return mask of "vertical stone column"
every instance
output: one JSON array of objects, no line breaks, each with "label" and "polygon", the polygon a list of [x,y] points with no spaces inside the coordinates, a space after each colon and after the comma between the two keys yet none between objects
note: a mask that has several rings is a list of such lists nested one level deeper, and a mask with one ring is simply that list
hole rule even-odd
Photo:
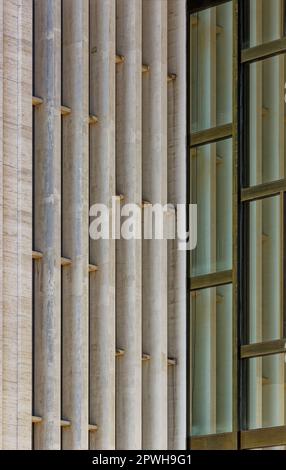
[{"label": "vertical stone column", "polygon": [[[143,240],[143,351],[151,355],[150,361],[145,362],[143,369],[143,449],[167,449],[167,443],[167,244],[166,240],[152,240]],[[163,205],[167,203],[167,2],[159,0],[143,0],[143,63],[150,65],[150,71],[143,84],[143,199],[149,201],[153,204],[159,203]]]},{"label": "vertical stone column", "polygon": [[[90,422],[98,425],[97,433],[90,433],[90,449],[115,449],[115,354],[116,350],[115,327],[115,241],[111,239],[90,240],[90,262],[99,266],[99,271],[90,274]],[[112,196],[116,195],[115,182],[115,0],[90,0],[90,112],[98,116],[99,120],[97,124],[90,127],[90,206],[96,203],[111,207]]]},{"label": "vertical stone column", "polygon": [[[141,364],[142,348],[142,332],[141,311],[142,293],[141,270],[141,240],[118,240],[117,245],[116,295],[117,331],[117,346],[125,350],[124,356],[118,359],[117,365],[116,416],[116,448],[121,449],[140,449],[142,444],[141,430],[142,392],[141,388],[142,378]],[[142,198],[141,134],[142,110],[141,106],[142,94],[142,7],[141,0],[117,0],[117,53],[125,55],[125,61],[123,65],[119,65],[117,71],[117,97],[116,142],[117,146],[116,163],[116,179],[118,192],[125,196],[124,203],[135,203],[141,206]]]},{"label": "vertical stone column", "polygon": [[2,439],[0,445],[3,449],[31,449],[31,376],[32,350],[31,333],[32,329],[31,302],[32,282],[31,277],[32,263],[31,259],[32,243],[32,113],[31,100],[32,78],[32,15],[31,2],[27,0],[3,0],[0,9],[0,70],[1,92],[0,106],[1,126],[0,143],[1,147],[0,158],[0,187],[1,201],[0,212],[1,216],[0,237],[1,279],[0,277],[1,311],[0,316],[1,364],[0,385],[1,389],[2,427]]},{"label": "vertical stone column", "polygon": [[89,81],[88,77],[89,71],[89,0],[63,0],[62,5],[63,10],[62,37],[63,44],[62,53],[62,98],[63,104],[71,108],[71,113],[63,117],[62,134],[62,255],[71,260],[71,265],[62,269],[63,284],[62,305],[62,417],[71,421],[71,426],[62,429],[62,448],[67,449],[88,449],[88,361],[89,343],[88,320],[88,260],[89,254],[88,231],[88,205],[89,199],[88,170],[89,148],[88,142],[89,122]]},{"label": "vertical stone column", "polygon": [[34,4],[35,24],[35,94],[43,99],[43,103],[35,109],[35,166],[34,170],[35,178],[35,248],[43,253],[43,258],[40,263],[35,263],[35,350],[34,413],[42,417],[42,422],[35,425],[35,449],[59,449],[61,445],[60,420],[61,398],[60,384],[61,368],[61,352],[60,343],[61,321],[61,169],[61,12],[61,0],[35,0]]},{"label": "vertical stone column", "polygon": [[[186,252],[178,250],[178,239],[168,241],[168,356],[175,359],[175,365],[168,368],[168,449],[185,449],[186,443],[186,338]],[[168,202],[175,204],[185,204],[187,199],[186,190],[187,171],[186,162],[186,113],[187,107],[186,84],[186,3],[181,0],[169,0],[168,5],[168,65],[169,71],[176,74],[176,80],[168,84]]]},{"label": "vertical stone column", "polygon": [[[3,42],[4,36],[4,32],[3,1],[0,4],[0,266],[3,266],[3,238],[4,234],[3,231],[4,227],[3,208],[3,185],[4,181],[3,174],[3,122],[4,118],[3,99],[3,80],[4,72],[3,67],[4,59],[3,55],[4,51]],[[3,448],[2,436],[3,420],[3,345],[3,306],[4,308],[3,299],[3,268],[0,271],[0,346],[0,416],[0,449]]]}]

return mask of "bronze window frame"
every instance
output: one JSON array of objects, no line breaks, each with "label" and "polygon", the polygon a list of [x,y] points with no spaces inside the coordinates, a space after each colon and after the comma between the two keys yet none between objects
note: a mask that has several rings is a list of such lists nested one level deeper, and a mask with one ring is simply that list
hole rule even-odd
[{"label": "bronze window frame", "polygon": [[[239,259],[240,278],[239,283],[240,301],[239,310],[240,344],[239,351],[240,363],[239,367],[240,373],[239,381],[240,385],[239,410],[240,414],[239,449],[248,449],[286,445],[286,426],[269,427],[254,429],[245,429],[246,419],[246,377],[247,359],[285,353],[286,349],[285,330],[285,250],[284,246],[285,236],[285,206],[286,178],[252,186],[249,185],[248,164],[248,113],[249,93],[248,86],[249,64],[286,53],[286,45],[285,24],[281,28],[281,37],[275,40],[252,47],[242,48],[243,36],[249,27],[248,8],[248,2],[244,0],[240,4],[240,38],[239,91],[241,110],[239,130],[240,160],[241,169],[240,174],[239,205],[240,236]],[[247,340],[248,302],[248,284],[247,275],[249,260],[248,255],[248,241],[249,203],[278,195],[281,201],[281,283],[281,323],[282,337],[274,340],[251,344]],[[284,11],[282,17],[285,17],[285,2],[283,2]]]},{"label": "bronze window frame", "polygon": [[[187,168],[187,192],[190,204],[190,164],[189,159],[190,149],[232,138],[232,173],[232,206],[233,210],[232,221],[232,239],[233,243],[232,258],[232,269],[230,270],[192,277],[190,272],[191,254],[187,252],[187,287],[188,291],[187,302],[187,397],[190,396],[191,373],[189,360],[191,343],[189,335],[190,327],[190,296],[192,291],[232,284],[232,321],[233,325],[232,338],[233,349],[232,394],[232,432],[201,436],[191,436],[190,432],[191,426],[190,418],[191,404],[188,397],[187,410],[187,448],[191,449],[218,450],[227,449],[236,450],[238,446],[238,407],[237,403],[238,365],[237,321],[238,315],[238,271],[237,267],[238,253],[238,140],[238,110],[236,105],[238,98],[238,0],[232,0],[233,11],[233,52],[232,71],[233,99],[232,122],[196,132],[190,133],[190,67],[187,65],[187,95],[188,99],[187,124]],[[195,1],[189,0],[187,6],[187,56],[189,62],[190,52],[190,41],[191,15],[205,9],[211,8],[231,1],[231,0],[215,1]]]},{"label": "bronze window frame", "polygon": [[[245,359],[285,353],[286,339],[285,325],[282,339],[252,344],[244,344],[245,330],[245,315],[247,308],[247,287],[245,283],[245,265],[247,268],[247,234],[245,228],[247,221],[247,207],[250,202],[278,195],[282,202],[282,243],[284,247],[286,218],[285,210],[286,178],[253,186],[248,185],[246,167],[246,148],[248,136],[247,107],[248,92],[247,85],[249,64],[277,55],[286,53],[286,2],[283,2],[284,8],[283,23],[279,39],[253,47],[242,48],[243,38],[249,26],[247,7],[248,1],[233,0],[233,121],[223,126],[208,129],[190,134],[190,84],[189,65],[187,68],[188,108],[187,131],[188,135],[187,152],[188,169],[189,171],[189,149],[232,137],[233,145],[233,263],[232,270],[195,277],[190,276],[190,266],[191,254],[187,254],[188,271],[187,286],[188,291],[187,302],[187,332],[190,327],[190,295],[192,291],[220,285],[232,284],[233,294],[233,309],[232,314],[233,326],[233,430],[229,433],[200,436],[191,436],[189,419],[191,405],[189,397],[191,376],[189,356],[190,351],[187,352],[188,361],[187,370],[188,379],[187,448],[191,449],[212,450],[233,449],[237,450],[286,445],[286,426],[244,430],[243,426],[245,418]],[[191,14],[226,2],[224,1],[189,1],[187,9],[188,41],[187,52],[189,61],[190,48],[189,39]],[[285,324],[285,287],[286,251],[283,247],[281,292],[282,298],[282,320]],[[190,197],[190,176],[188,171],[187,178],[188,199]],[[187,333],[187,344],[189,349],[191,345],[189,334]]]}]

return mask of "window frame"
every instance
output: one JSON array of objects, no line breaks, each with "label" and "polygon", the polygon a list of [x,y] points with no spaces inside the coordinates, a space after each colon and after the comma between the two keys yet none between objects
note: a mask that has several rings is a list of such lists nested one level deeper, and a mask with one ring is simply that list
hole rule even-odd
[{"label": "window frame", "polygon": [[[240,334],[240,346],[239,350],[240,366],[240,395],[239,400],[240,416],[239,449],[247,449],[276,446],[286,444],[286,425],[273,427],[253,429],[246,429],[247,397],[247,359],[285,353],[286,340],[285,329],[285,252],[284,242],[285,238],[285,210],[286,178],[271,181],[256,185],[249,185],[248,164],[248,142],[249,134],[248,127],[249,89],[248,85],[249,71],[249,65],[276,56],[286,53],[286,43],[285,24],[281,28],[281,37],[277,39],[256,46],[244,48],[242,46],[246,30],[250,28],[249,23],[249,17],[248,2],[244,0],[240,3],[240,56],[239,73],[240,81],[239,85],[240,107],[239,141],[241,169],[240,174],[240,192],[239,214],[241,238],[240,243],[239,261],[240,277],[239,281],[240,301],[239,312]],[[248,294],[249,284],[248,280],[249,264],[249,203],[258,201],[278,195],[281,201],[281,248],[282,260],[280,290],[282,298],[281,307],[281,320],[283,324],[282,338],[252,344],[245,340],[247,336],[248,308],[249,310]],[[285,0],[282,4],[284,11],[284,15],[285,19]],[[284,169],[286,162],[286,158],[284,154]]]},{"label": "window frame", "polygon": [[[190,203],[191,194],[190,167],[190,149],[230,138],[232,139],[232,238],[233,245],[232,256],[232,269],[194,277],[191,276],[191,253],[187,251],[187,349],[187,447],[191,449],[227,449],[234,450],[238,448],[238,397],[237,393],[238,377],[238,337],[237,333],[238,303],[238,235],[238,143],[238,112],[236,104],[238,100],[238,0],[208,1],[189,1],[187,5],[187,123],[187,191],[188,203]],[[191,379],[192,375],[190,357],[191,350],[190,325],[190,302],[191,292],[210,287],[216,287],[232,284],[232,360],[233,364],[232,377],[232,432],[201,436],[191,436],[191,402],[189,398],[191,393]],[[211,8],[232,1],[233,31],[232,91],[233,100],[232,113],[232,121],[226,124],[190,133],[190,105],[191,101],[190,84],[190,50],[191,15],[205,9]]]},{"label": "window frame", "polygon": [[[247,228],[248,219],[246,209],[250,202],[273,196],[279,195],[282,202],[282,227],[281,240],[284,247],[286,219],[285,203],[286,193],[286,178],[253,186],[246,184],[248,176],[245,171],[247,167],[245,158],[249,135],[247,106],[249,93],[248,86],[248,65],[286,52],[286,1],[283,1],[284,20],[280,38],[257,46],[244,48],[242,46],[245,33],[250,26],[246,8],[248,1],[233,0],[233,122],[218,128],[212,128],[190,134],[190,48],[191,14],[226,2],[224,1],[187,1],[187,95],[188,102],[187,121],[187,161],[188,165],[187,178],[187,192],[190,203],[191,189],[189,150],[200,145],[214,142],[232,136],[233,148],[233,265],[231,271],[195,277],[191,277],[191,253],[187,253],[187,290],[187,343],[188,347],[187,358],[188,407],[187,420],[187,447],[193,449],[247,449],[286,445],[286,425],[274,427],[247,430],[243,429],[246,407],[246,374],[245,359],[285,353],[286,339],[285,323],[286,297],[286,247],[283,252],[282,282],[281,289],[283,297],[282,307],[283,311],[284,335],[281,339],[251,344],[243,344],[247,324],[246,317],[248,301],[248,286],[245,282],[245,271],[248,267],[249,261],[247,249],[248,245]],[[233,303],[233,429],[231,433],[201,436],[190,436],[191,395],[190,393],[191,375],[190,350],[191,346],[190,329],[190,296],[192,291],[232,283]]]}]

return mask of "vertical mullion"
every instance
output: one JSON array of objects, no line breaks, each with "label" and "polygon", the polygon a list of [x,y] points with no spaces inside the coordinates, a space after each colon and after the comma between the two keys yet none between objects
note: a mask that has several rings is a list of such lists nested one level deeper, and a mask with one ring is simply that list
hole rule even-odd
[{"label": "vertical mullion", "polygon": [[286,207],[285,200],[286,196],[285,193],[281,193],[282,202],[281,203],[281,229],[282,227],[281,234],[281,254],[282,262],[281,271],[282,275],[281,290],[281,297],[282,295],[281,302],[282,315],[281,336],[284,339],[286,335],[286,312],[285,314],[286,306],[286,276],[285,272],[286,264],[286,252],[284,244],[285,244],[285,235],[286,213]]},{"label": "vertical mullion", "polygon": [[233,124],[232,157],[233,158],[232,169],[233,173],[232,178],[232,206],[232,232],[233,242],[232,263],[233,275],[232,298],[232,335],[233,348],[232,365],[233,369],[232,378],[232,431],[236,433],[239,429],[238,414],[238,330],[238,280],[239,276],[238,261],[238,220],[239,214],[238,199],[239,177],[238,171],[239,167],[239,153],[238,140],[239,136],[238,123],[239,117],[238,113],[239,103],[239,91],[238,87],[239,75],[238,63],[239,51],[239,39],[238,20],[239,22],[238,0],[233,0],[233,54],[232,75],[233,97],[232,108],[233,106],[232,117]]},{"label": "vertical mullion", "polygon": [[283,38],[286,34],[286,0],[282,0],[282,31],[281,35]]},{"label": "vertical mullion", "polygon": [[[280,304],[280,313],[281,317],[280,332],[280,338],[284,338],[284,331],[285,309],[285,193],[281,191],[280,196],[280,297],[281,295]],[[283,364],[285,360],[282,355],[282,360],[280,361],[281,375],[281,383],[285,385],[285,368]],[[283,424],[286,424],[286,413],[285,398],[282,397],[281,403],[284,408],[283,410],[284,418]],[[286,391],[284,386],[284,391],[282,388],[282,394],[285,396]],[[284,115],[283,117],[283,123],[284,121]]]},{"label": "vertical mullion", "polygon": [[[285,294],[286,290],[285,285],[286,287],[285,264],[285,219],[286,215],[285,210],[285,194],[283,191],[280,195],[281,201],[281,217],[280,221],[281,225],[281,239],[280,237],[281,243],[281,338],[285,338]],[[286,412],[285,399],[284,402],[284,425],[286,422]],[[283,383],[285,383],[285,368],[282,372],[283,376]],[[284,395],[286,393],[284,387]]]},{"label": "vertical mullion", "polygon": [[280,331],[280,338],[284,338],[284,332],[285,310],[285,292],[284,288],[285,284],[285,269],[284,271],[285,263],[285,247],[284,249],[285,237],[285,193],[281,191],[280,196],[280,253],[280,270],[281,274],[280,285],[280,310],[281,314]]},{"label": "vertical mullion", "polygon": [[[262,340],[263,328],[263,296],[262,291],[263,275],[263,244],[262,235],[263,229],[262,225],[263,215],[260,203],[255,203],[249,206],[249,224],[247,228],[249,231],[249,245],[248,252],[250,267],[254,268],[249,274],[249,301],[248,338],[257,342]],[[263,69],[263,64],[259,62],[250,66],[249,75],[249,86],[252,92],[250,93],[248,98],[252,105],[248,104],[253,114],[249,116],[249,123],[253,131],[249,141],[248,165],[252,183],[258,184],[262,182],[263,172],[262,144],[263,114],[263,89],[262,85]],[[248,419],[255,426],[259,423],[261,426],[262,412],[262,381],[257,381],[257,377],[260,377],[262,373],[262,361],[260,359],[251,362],[247,366],[248,376],[247,376],[249,391],[246,398],[249,402]],[[256,44],[261,42],[263,30],[262,11],[262,6],[260,2],[256,1],[251,4],[250,10],[251,14],[250,27],[250,41]]]}]

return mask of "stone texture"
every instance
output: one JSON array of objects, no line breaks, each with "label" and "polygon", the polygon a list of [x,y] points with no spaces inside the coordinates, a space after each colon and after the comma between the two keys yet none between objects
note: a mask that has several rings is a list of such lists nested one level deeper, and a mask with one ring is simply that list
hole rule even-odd
[{"label": "stone texture", "polygon": [[0,7],[0,88],[0,112],[1,126],[0,143],[1,147],[0,158],[0,257],[1,263],[0,286],[0,355],[1,371],[0,375],[1,419],[1,433],[0,447],[4,449],[31,449],[31,435],[32,345],[31,339],[32,331],[32,296],[32,265],[31,261],[32,235],[32,117],[31,99],[32,79],[32,5],[30,0],[3,0]]},{"label": "stone texture", "polygon": [[[98,272],[90,274],[90,422],[98,425],[98,432],[90,434],[90,449],[115,449],[115,359],[116,342],[115,327],[115,240],[90,240],[90,262],[99,266]],[[95,125],[90,127],[90,205],[97,203],[103,203],[110,207],[112,196],[116,195],[115,173],[116,169],[115,160],[115,32],[115,0],[91,0],[90,8],[90,111],[99,117],[99,122]]]},{"label": "stone texture", "polygon": [[[91,449],[184,449],[186,434],[186,258],[174,242],[156,241],[90,240],[88,234],[88,207],[95,202],[111,205],[112,196],[123,194],[125,203],[137,203],[141,209],[142,200],[163,204],[185,202],[186,158],[185,154],[186,112],[185,0],[65,0],[51,0],[34,0],[34,82],[32,91],[32,0],[1,0],[0,5],[0,421],[0,448],[11,449],[85,449],[89,444]],[[34,109],[34,136],[32,136],[32,93],[44,101]],[[32,248],[43,253],[34,263],[34,295],[32,285]],[[31,413],[42,418],[34,427],[34,440],[32,444]],[[167,72],[177,73],[177,80],[167,83]],[[71,113],[61,117],[61,104],[71,108]],[[115,53],[124,55],[124,62],[115,64]],[[61,256],[71,259],[71,263],[61,268]],[[88,273],[88,263],[98,265],[98,271]],[[60,418],[69,419],[70,425],[61,429]],[[98,123],[89,124],[89,114],[97,115]],[[88,424],[98,424],[98,430],[88,433]],[[167,356],[176,358],[176,365],[168,366]],[[34,221],[32,221],[32,197],[34,175]],[[34,365],[34,393],[32,398],[32,365]],[[124,354],[116,358],[116,348],[124,349]],[[142,353],[151,356],[142,362]],[[143,74],[142,64],[149,66]]]},{"label": "stone texture", "polygon": [[[167,443],[167,277],[167,240],[143,240],[143,351],[151,355],[151,360],[145,363],[143,369],[143,449],[167,449]],[[143,186],[143,198],[153,204],[159,203],[165,205],[167,201],[167,2],[159,0],[143,0],[143,62],[150,66],[150,71],[143,83]]]},{"label": "stone texture", "polygon": [[35,181],[35,197],[34,248],[42,252],[43,259],[35,264],[35,297],[34,301],[35,337],[35,347],[34,409],[33,413],[43,418],[42,422],[35,426],[35,448],[46,449],[59,449],[61,445],[60,419],[61,415],[61,266],[60,262],[61,252],[61,116],[60,112],[61,100],[61,0],[36,0],[34,4],[35,24],[35,74],[34,93],[43,99],[43,104],[35,109],[34,133],[35,151],[34,167]]},{"label": "stone texture", "polygon": [[62,32],[63,41],[62,58],[63,67],[62,72],[62,103],[71,108],[71,114],[62,117],[62,255],[70,259],[72,264],[62,268],[62,417],[71,421],[71,426],[62,429],[62,449],[88,449],[88,370],[89,340],[88,324],[89,320],[88,285],[89,274],[88,269],[89,248],[88,231],[88,187],[89,177],[88,173],[89,151],[89,82],[88,77],[89,51],[88,0],[63,0],[63,13]]},{"label": "stone texture", "polygon": [[[118,240],[116,245],[116,322],[117,346],[125,350],[125,355],[117,360],[116,381],[116,447],[120,449],[140,449],[142,444],[141,410],[142,406],[142,374],[141,370],[142,342],[142,319],[141,240]],[[125,198],[124,203],[135,203],[141,206],[142,196],[142,55],[142,7],[141,0],[117,0],[117,53],[125,55],[125,63],[117,67],[116,143],[116,180],[118,193],[123,194]]]}]

